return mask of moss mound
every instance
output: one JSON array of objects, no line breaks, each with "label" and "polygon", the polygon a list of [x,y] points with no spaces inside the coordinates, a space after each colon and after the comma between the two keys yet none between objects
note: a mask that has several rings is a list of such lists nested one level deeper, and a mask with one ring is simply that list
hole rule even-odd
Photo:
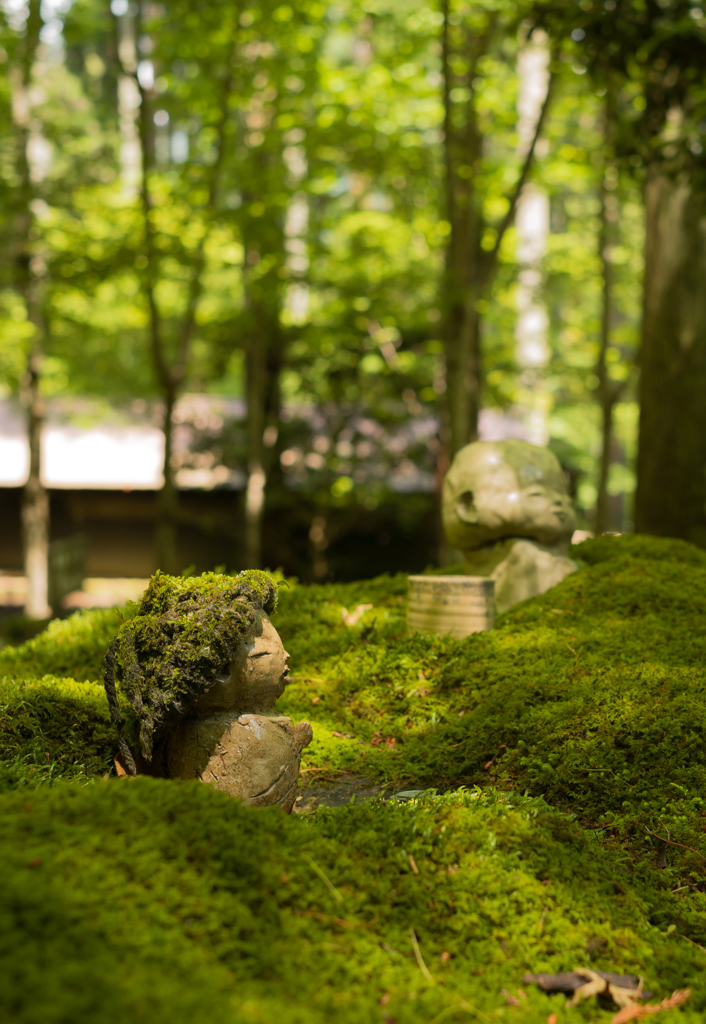
[{"label": "moss mound", "polygon": [[[352,584],[282,588],[275,621],[292,655],[294,682],[279,705],[284,713],[309,718],[315,725],[315,742],[307,749],[302,778],[329,781],[347,769],[397,786],[427,782],[443,786],[495,782],[509,788],[528,790],[576,812],[583,822],[620,841],[639,839],[650,848],[665,845],[649,833],[701,850],[704,825],[702,794],[706,794],[706,757],[703,744],[704,664],[706,649],[706,553],[683,542],[630,536],[597,538],[574,549],[585,567],[547,594],[515,608],[499,619],[496,631],[462,640],[405,634],[405,576]],[[19,648],[0,651],[0,670],[20,679],[50,673],[55,677],[95,678],[113,629],[135,609],[77,614]],[[59,740],[74,703],[76,717],[96,722],[95,739],[80,749],[82,730],[76,732],[75,762],[99,755],[103,764],[115,749],[82,697],[67,695],[52,724],[46,701],[29,715],[27,707],[39,692],[0,691],[6,735],[24,737],[27,757],[45,770],[55,760],[52,746],[33,756],[30,740],[35,721]],[[701,874],[701,857],[670,845],[668,857]],[[53,774],[68,764],[64,754]]]},{"label": "moss mound", "polygon": [[41,786],[73,779],[88,780],[95,776],[110,772],[117,747],[115,728],[110,719],[108,704],[103,687],[99,684],[46,676],[41,679],[14,680],[6,677],[0,681],[0,790]]},{"label": "moss mound", "polygon": [[[99,676],[103,655],[116,630],[136,609],[78,614],[17,649],[0,651],[1,788],[20,790],[0,796],[0,852],[8,881],[0,896],[1,1017],[27,1024],[91,1024],[120,1015],[136,1021],[204,1022],[223,1014],[252,1022],[437,1022],[463,1017],[494,1020],[516,1015],[538,1024],[563,1007],[563,999],[521,989],[521,974],[585,966],[641,974],[658,997],[689,984],[695,992],[689,1004],[662,1019],[702,1020],[706,1006],[706,801],[703,723],[706,700],[706,554],[681,542],[636,537],[602,538],[574,550],[585,568],[548,593],[501,616],[495,631],[461,640],[405,634],[405,576],[354,584],[283,588],[275,621],[292,655],[294,681],[279,704],[284,712],[313,721],[316,734],[303,766],[302,779],[331,780],[348,771],[398,785],[452,787],[448,793],[405,804],[375,802],[319,811],[307,821],[244,808],[203,786],[147,779],[94,781],[106,773],[117,745]],[[603,1020],[605,1011],[588,1005],[575,1012],[576,1019]],[[84,786],[55,784],[74,777]]]},{"label": "moss mound", "polygon": [[70,677],[77,680],[101,680],[106,649],[121,625],[135,614],[138,605],[130,603],[124,607],[77,612],[65,619],[53,620],[41,634],[17,647],[7,646],[0,649],[0,677],[5,676],[17,679],[38,678],[47,675],[63,678]]},{"label": "moss mound", "polygon": [[[706,555],[687,544],[647,538],[600,538],[577,549],[588,566],[543,596],[524,603],[501,617],[495,631],[462,640],[404,635],[402,616],[384,607],[369,610],[355,627],[338,626],[339,651],[301,671],[283,701],[290,714],[307,714],[318,726],[303,769],[328,778],[343,769],[352,769],[393,784],[425,780],[446,785],[471,784],[491,779],[506,787],[534,792],[579,814],[584,824],[604,829],[618,841],[640,839],[653,846],[661,845],[650,833],[701,849],[706,821],[706,749],[703,743],[706,643]],[[284,603],[277,624],[288,641],[300,613]],[[684,857],[685,865],[701,875],[704,863],[699,855],[670,846],[670,859]],[[332,619],[331,605],[321,601],[319,619]]]},{"label": "moss mound", "polygon": [[[459,1018],[502,1020],[518,1014],[529,1024],[544,1024],[549,1013],[562,1009],[564,999],[521,986],[522,973],[585,965],[641,974],[658,997],[695,979],[694,994],[680,1020],[697,1022],[706,1008],[706,953],[649,921],[649,888],[634,892],[620,882],[621,856],[604,850],[567,817],[536,800],[489,791],[426,798],[406,805],[373,803],[319,811],[310,822],[243,807],[202,785],[142,779],[57,788],[0,797],[0,850],[6,883],[0,891],[0,1017],[22,1024],[89,1024],[110,1019],[199,1024],[222,1018],[261,1024],[376,1021],[425,1022]],[[578,1019],[601,1020],[606,1015],[593,1004],[577,1012]]]}]

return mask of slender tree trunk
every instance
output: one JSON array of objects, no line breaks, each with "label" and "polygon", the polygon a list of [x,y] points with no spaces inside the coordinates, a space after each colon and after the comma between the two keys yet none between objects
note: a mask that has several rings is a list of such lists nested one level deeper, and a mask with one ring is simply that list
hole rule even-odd
[{"label": "slender tree trunk", "polygon": [[260,568],[262,564],[262,528],[264,511],[266,479],[264,442],[263,438],[265,429],[267,380],[267,338],[260,338],[257,342],[253,339],[246,353],[247,442],[248,447],[247,480],[245,495],[245,541],[244,560],[246,568]]},{"label": "slender tree trunk", "polygon": [[28,586],[25,614],[29,619],[44,619],[50,617],[48,565],[49,557],[49,498],[41,479],[41,440],[44,417],[43,403],[39,388],[41,352],[38,345],[30,357],[26,374],[25,401],[27,410],[30,458],[28,479],[23,491],[22,502],[22,527],[24,551],[24,565]]},{"label": "slender tree trunk", "polygon": [[[500,248],[506,232],[514,219],[519,199],[532,167],[536,146],[550,104],[554,75],[550,73],[547,89],[515,184],[507,196],[507,212],[496,228],[495,243],[489,252],[482,245],[487,225],[483,212],[483,198],[477,186],[482,171],[483,138],[477,108],[477,81],[481,68],[480,60],[490,52],[498,23],[498,13],[488,13],[482,30],[475,32],[452,19],[451,0],[442,0],[442,99],[444,110],[445,204],[450,231],[446,254],[441,302],[443,318],[442,327],[446,367],[446,387],[442,412],[442,431],[448,438],[448,454],[451,459],[461,447],[477,438],[482,382],[482,347],[479,302],[488,296],[497,272]],[[465,97],[456,101],[457,92]]]},{"label": "slender tree trunk", "polygon": [[613,281],[612,276],[611,251],[613,241],[611,217],[607,205],[606,179],[604,174],[600,192],[601,216],[599,238],[599,247],[602,275],[602,301],[599,352],[596,369],[598,401],[601,409],[602,425],[595,522],[595,533],[600,534],[610,529],[609,518],[608,481],[613,449],[613,410],[621,390],[609,378],[607,358],[612,324]]},{"label": "slender tree trunk", "polygon": [[[449,454],[451,458],[463,446],[476,438],[480,393],[480,317],[476,307],[481,240],[485,225],[481,214],[475,182],[482,150],[482,141],[475,109],[474,81],[478,56],[488,47],[489,35],[481,41],[462,35],[467,71],[460,76],[454,68],[455,50],[449,0],[443,0],[442,50],[446,211],[450,229],[445,261],[442,308],[444,317],[442,327],[445,354],[446,382],[444,405]],[[454,87],[468,90],[469,100],[461,106],[453,101]]]},{"label": "slender tree trunk", "polygon": [[481,373],[480,316],[475,307],[475,303],[470,301],[453,305],[447,316],[445,345],[446,361],[446,399],[448,423],[449,446],[451,457],[464,445],[477,439],[478,418],[480,407]]},{"label": "slender tree trunk", "polygon": [[267,483],[273,471],[280,412],[280,395],[279,384],[285,339],[279,319],[279,280],[273,272],[257,284],[249,296],[252,332],[246,355],[246,371],[247,437],[248,451],[245,499],[245,530],[244,561],[247,568],[261,568],[263,564],[263,531]]},{"label": "slender tree trunk", "polygon": [[148,308],[150,345],[157,380],[164,402],[164,439],[163,484],[158,496],[155,536],[158,567],[171,575],[179,571],[177,546],[179,515],[179,496],[172,465],[174,406],[186,377],[206,263],[206,245],[215,220],[224,164],[233,76],[229,69],[223,77],[216,125],[216,155],[208,176],[208,200],[204,213],[205,229],[193,254],[185,312],[178,329],[174,355],[170,355],[166,329],[157,300],[156,292],[161,270],[156,228],[153,217],[154,207],[151,189],[151,176],[155,166],[155,140],[152,104],[154,89],[144,87],[139,79],[135,41],[141,32],[140,7],[134,22],[130,13],[120,16],[118,56],[123,76],[129,77],[140,98],[138,122],[139,150],[141,170],[139,185],[145,255],[147,262],[143,278],[143,285]]},{"label": "slender tree trunk", "polygon": [[164,423],[163,430],[165,438],[163,472],[163,485],[157,496],[158,511],[156,533],[157,562],[162,570],[174,575],[179,571],[177,552],[179,509],[178,491],[175,484],[172,466],[173,438],[173,415],[176,402],[176,388],[168,386],[163,389],[164,393]]},{"label": "slender tree trunk", "polygon": [[41,440],[44,417],[44,409],[40,387],[41,366],[45,342],[46,327],[42,311],[42,281],[45,270],[41,257],[33,251],[33,225],[32,202],[36,195],[29,159],[29,147],[31,126],[30,91],[42,24],[39,0],[30,0],[27,21],[18,64],[11,72],[13,119],[16,145],[16,163],[19,182],[15,223],[14,258],[16,287],[24,299],[28,319],[35,330],[31,339],[22,392],[23,403],[26,409],[30,458],[28,479],[23,492],[21,507],[24,563],[28,586],[25,614],[31,619],[44,619],[50,617],[48,566],[49,544],[49,498],[41,480]]},{"label": "slender tree trunk", "polygon": [[682,538],[706,547],[706,330],[706,196],[684,180],[670,178],[655,168],[649,172],[645,191],[646,213],[646,238],[640,386],[640,416],[635,523],[638,532]]}]

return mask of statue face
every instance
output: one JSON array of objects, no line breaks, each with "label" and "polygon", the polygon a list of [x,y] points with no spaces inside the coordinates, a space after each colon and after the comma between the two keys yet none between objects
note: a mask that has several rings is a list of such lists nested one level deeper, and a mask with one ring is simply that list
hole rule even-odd
[{"label": "statue face", "polygon": [[217,678],[212,687],[195,703],[195,710],[200,715],[216,711],[235,711],[259,713],[273,710],[276,700],[282,695],[289,680],[288,661],[290,656],[285,650],[278,633],[265,613],[261,613],[261,634],[249,638],[240,646],[232,662],[229,675]]},{"label": "statue face", "polygon": [[458,451],[444,482],[443,499],[444,526],[450,543],[462,550],[469,550],[506,537],[526,537],[547,545],[569,540],[575,527],[575,517],[560,465],[553,453],[521,441],[511,440],[502,442],[476,442]]},{"label": "statue face", "polygon": [[236,654],[232,667],[230,679],[236,684],[236,688],[256,705],[270,708],[274,707],[275,701],[283,694],[290,677],[287,663],[290,656],[285,650],[278,633],[267,616],[262,614],[262,633],[243,644]]}]

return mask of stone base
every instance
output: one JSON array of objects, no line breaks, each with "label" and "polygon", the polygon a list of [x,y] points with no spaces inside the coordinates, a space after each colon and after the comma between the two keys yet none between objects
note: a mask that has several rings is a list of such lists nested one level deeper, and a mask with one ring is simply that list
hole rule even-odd
[{"label": "stone base", "polygon": [[568,557],[568,543],[562,543],[551,546],[542,545],[533,540],[521,538],[511,538],[473,550],[464,552],[464,564],[469,575],[486,577],[495,581],[495,609],[500,614],[521,601],[543,593],[559,583],[567,576],[578,569],[578,564]]},{"label": "stone base", "polygon": [[448,633],[461,638],[476,632],[492,629],[494,624],[493,581],[487,578],[473,578],[469,576],[425,576],[409,576],[408,625],[410,629],[425,633]]},{"label": "stone base", "polygon": [[[296,798],[302,746],[309,742],[311,730],[304,722],[296,727],[287,716],[271,717],[253,714],[237,714],[225,712],[207,717],[187,720],[169,736],[167,747],[168,772],[171,778],[197,778],[251,806],[278,806],[288,814],[292,809]],[[301,735],[301,726],[307,726],[309,737]]]}]

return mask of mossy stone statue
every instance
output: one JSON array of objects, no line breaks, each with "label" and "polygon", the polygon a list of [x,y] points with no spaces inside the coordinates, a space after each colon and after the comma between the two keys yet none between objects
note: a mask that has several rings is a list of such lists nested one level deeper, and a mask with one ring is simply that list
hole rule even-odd
[{"label": "mossy stone statue", "polygon": [[[120,733],[121,761],[127,774],[137,774],[139,770],[175,778],[198,778],[252,806],[275,805],[290,813],[295,801],[301,751],[312,739],[311,725],[304,721],[295,726],[287,716],[278,716],[274,705],[288,682],[288,656],[268,615],[276,605],[276,586],[266,574],[252,570],[233,578],[211,573],[196,578],[177,578],[158,573],[152,578],[135,617],[123,625],[106,654],[105,684],[111,711]],[[132,715],[125,717],[120,709],[119,691],[131,705]]]},{"label": "mossy stone statue", "polygon": [[489,577],[495,580],[496,611],[502,612],[521,601],[546,591],[558,583],[578,567],[568,556],[571,537],[575,528],[575,515],[560,464],[551,451],[518,440],[478,442],[467,445],[457,453],[445,478],[443,492],[443,518],[446,535],[450,543],[462,551],[468,575]]}]

